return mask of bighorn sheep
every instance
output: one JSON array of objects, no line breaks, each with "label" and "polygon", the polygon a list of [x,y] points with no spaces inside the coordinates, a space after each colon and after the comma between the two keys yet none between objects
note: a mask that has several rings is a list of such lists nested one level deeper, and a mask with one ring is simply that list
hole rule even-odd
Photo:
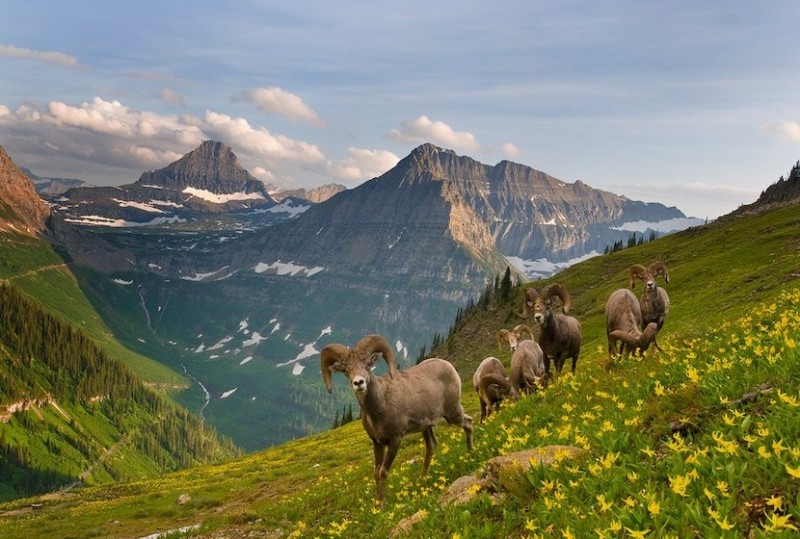
[{"label": "bighorn sheep", "polygon": [[530,339],[534,339],[533,331],[528,325],[522,324],[518,324],[512,331],[504,328],[498,331],[497,338],[499,348],[502,349],[502,343],[507,342],[512,351],[516,350],[519,340],[523,337],[523,333],[528,332]]},{"label": "bighorn sheep", "polygon": [[614,330],[609,335],[609,347],[612,347],[613,340],[613,348],[616,349],[618,341],[622,343],[620,351],[624,356],[630,353],[643,356],[648,349],[650,344],[654,343],[658,330],[656,322],[650,322],[642,333],[636,326],[632,332],[626,332],[622,330]]},{"label": "bighorn sheep", "polygon": [[538,383],[544,384],[546,375],[545,356],[539,344],[533,340],[526,339],[519,342],[519,343],[511,358],[510,381],[512,392],[520,394],[529,394],[536,385]]},{"label": "bighorn sheep", "polygon": [[479,396],[481,411],[481,422],[490,415],[493,407],[498,412],[503,399],[512,392],[512,386],[509,380],[505,375],[505,369],[502,362],[497,357],[487,357],[480,363],[473,376],[473,385]]},{"label": "bighorn sheep", "polygon": [[[560,284],[554,283],[543,288],[541,294],[535,288],[528,288],[525,292],[523,307],[523,312],[518,315],[525,319],[529,318],[532,311],[534,319],[539,325],[541,329],[538,342],[544,352],[545,372],[549,375],[551,357],[555,362],[556,370],[560,374],[567,357],[572,359],[571,369],[574,374],[581,347],[581,324],[576,318],[567,315],[571,305],[571,300],[567,289]],[[555,298],[560,298],[562,305],[562,313],[553,313],[552,304]]]},{"label": "bighorn sheep", "polygon": [[[659,331],[663,327],[665,319],[669,311],[669,297],[665,289],[658,286],[656,282],[656,277],[661,276],[669,283],[669,274],[666,266],[663,262],[655,261],[647,267],[640,265],[632,265],[629,269],[629,287],[634,290],[637,277],[642,281],[644,289],[642,296],[639,301],[642,315],[641,328],[644,332],[648,323],[655,322]],[[658,343],[654,340],[655,347],[660,350]]]},{"label": "bighorn sheep", "polygon": [[633,293],[627,289],[623,288],[617,290],[612,293],[607,301],[605,309],[606,321],[606,330],[608,342],[608,351],[610,357],[622,351],[617,349],[617,344],[620,339],[611,336],[613,332],[621,332],[624,334],[631,334],[639,331],[638,328],[641,323],[642,317],[641,309],[639,301]]},{"label": "bighorn sheep", "polygon": [[[422,472],[424,476],[428,471],[436,442],[434,427],[442,417],[450,424],[460,425],[465,432],[467,448],[472,450],[472,418],[465,413],[461,403],[461,379],[452,364],[441,358],[431,358],[401,372],[397,369],[391,347],[384,337],[377,335],[366,335],[353,348],[337,343],[326,345],[320,352],[322,376],[328,391],[332,392],[332,371],[341,372],[347,377],[359,403],[363,427],[372,441],[374,452],[374,477],[376,484],[376,503],[383,505],[386,478],[399,449],[401,439],[407,434],[421,432],[426,449]],[[371,370],[382,354],[389,368],[388,375],[376,376]]]}]

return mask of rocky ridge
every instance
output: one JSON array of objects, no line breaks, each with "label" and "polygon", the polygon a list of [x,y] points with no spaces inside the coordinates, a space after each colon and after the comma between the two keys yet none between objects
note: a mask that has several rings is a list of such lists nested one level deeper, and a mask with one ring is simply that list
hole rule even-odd
[{"label": "rocky ridge", "polygon": [[0,230],[12,229],[29,234],[34,234],[44,229],[46,220],[51,212],[36,193],[32,182],[14,162],[1,145],[0,148]]}]

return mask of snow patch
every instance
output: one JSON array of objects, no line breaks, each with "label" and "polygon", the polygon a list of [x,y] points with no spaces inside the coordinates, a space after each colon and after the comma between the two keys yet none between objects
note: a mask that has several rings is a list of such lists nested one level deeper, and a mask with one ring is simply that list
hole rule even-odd
[{"label": "snow patch", "polygon": [[189,187],[185,187],[182,192],[210,202],[221,204],[233,201],[248,200],[265,200],[264,196],[260,193],[255,192],[251,193],[240,192],[227,194],[217,194],[206,190]]},{"label": "snow patch", "polygon": [[291,200],[284,200],[283,202],[266,210],[267,212],[274,213],[288,213],[290,218],[293,218],[303,213],[309,209],[312,205],[300,205],[294,206]]},{"label": "snow patch", "polygon": [[[186,276],[179,277],[183,280],[194,281],[196,282],[203,281],[218,274],[229,267],[225,266],[215,271],[204,273],[195,273],[194,277]],[[228,277],[233,274],[230,273],[214,280],[220,280]]]},{"label": "snow patch", "polygon": [[65,221],[75,224],[85,225],[114,227],[118,228],[148,226],[165,224],[182,223],[187,221],[176,216],[170,217],[158,217],[146,222],[140,222],[128,221],[121,219],[114,219],[102,216],[94,215],[85,215],[87,216],[65,218]]},{"label": "snow patch", "polygon": [[165,213],[162,209],[157,208],[150,204],[112,198],[113,201],[118,203],[121,208],[130,207],[143,211],[153,213]]},{"label": "snow patch", "polygon": [[239,365],[243,365],[249,362],[253,359],[253,356],[246,356],[239,364]]},{"label": "snow patch", "polygon": [[301,265],[297,265],[292,261],[284,263],[279,260],[271,264],[263,263],[259,263],[254,267],[254,271],[259,274],[274,269],[277,275],[285,275],[296,276],[300,274],[310,277],[326,269],[323,267],[318,267],[310,268]]},{"label": "snow patch", "polygon": [[134,282],[131,280],[127,281],[122,279],[116,278],[111,280],[113,281],[111,282],[122,285],[130,285]]},{"label": "snow patch", "polygon": [[216,343],[207,349],[209,350],[209,351],[223,348],[226,343],[230,342],[233,338],[233,336],[226,336]]},{"label": "snow patch", "polygon": [[262,337],[259,333],[254,331],[249,339],[245,340],[242,344],[243,347],[248,347],[259,343],[266,339],[266,337]]},{"label": "snow patch", "polygon": [[298,376],[302,373],[305,368],[305,366],[299,363],[296,363],[293,368],[292,373],[293,375]]},{"label": "snow patch", "polygon": [[234,388],[234,389],[225,392],[221,395],[220,399],[224,399],[228,397],[234,393],[238,390],[238,388]]}]

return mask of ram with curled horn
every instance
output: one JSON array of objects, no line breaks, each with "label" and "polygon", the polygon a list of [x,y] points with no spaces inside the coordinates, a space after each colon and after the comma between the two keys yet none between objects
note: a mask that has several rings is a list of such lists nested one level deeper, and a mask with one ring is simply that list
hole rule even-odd
[{"label": "ram with curled horn", "polygon": [[[550,361],[555,361],[556,371],[560,374],[566,359],[571,358],[571,370],[574,375],[581,346],[581,325],[577,319],[568,315],[571,305],[571,298],[566,288],[562,284],[554,283],[545,287],[540,293],[534,288],[528,288],[525,293],[522,313],[518,313],[521,318],[528,319],[533,313],[533,318],[540,328],[538,342],[544,354],[546,375],[550,375]],[[553,312],[553,303],[556,298],[560,300],[562,307],[562,313]]]},{"label": "ram with curled horn", "polygon": [[[641,328],[643,332],[650,323],[656,323],[659,332],[662,328],[669,312],[670,300],[666,290],[655,282],[657,277],[663,277],[667,284],[670,279],[667,267],[662,261],[655,261],[647,267],[637,264],[630,267],[628,271],[629,288],[634,289],[637,279],[642,281],[644,290],[639,300],[642,317],[641,322]],[[657,350],[661,350],[657,341],[652,341]]]},{"label": "ram with curled horn", "polygon": [[[464,429],[468,449],[472,450],[472,418],[465,413],[461,403],[461,379],[453,365],[444,359],[430,358],[402,371],[397,369],[391,347],[384,337],[374,334],[363,337],[353,348],[337,343],[327,345],[320,351],[322,376],[328,391],[332,391],[332,371],[342,372],[347,378],[360,406],[362,424],[373,444],[374,456],[374,478],[376,485],[375,503],[383,505],[386,479],[404,436],[411,433],[421,432],[426,448],[422,471],[423,476],[428,472],[436,442],[434,427],[441,419]],[[375,375],[372,370],[381,355],[389,366],[389,374],[381,376]]]}]

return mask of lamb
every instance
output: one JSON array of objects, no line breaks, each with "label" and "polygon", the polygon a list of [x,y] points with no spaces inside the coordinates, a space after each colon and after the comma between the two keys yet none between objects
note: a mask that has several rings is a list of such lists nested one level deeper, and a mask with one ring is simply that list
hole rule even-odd
[{"label": "lamb", "polygon": [[[386,480],[404,435],[421,431],[426,449],[422,474],[427,474],[436,443],[434,427],[442,417],[449,423],[458,425],[464,430],[468,450],[472,449],[473,419],[465,413],[461,403],[461,379],[452,364],[441,358],[430,358],[404,371],[398,371],[391,347],[382,335],[372,334],[364,337],[352,348],[336,343],[326,345],[320,352],[322,376],[328,391],[332,392],[332,371],[342,372],[348,379],[360,406],[363,427],[372,441],[374,453],[374,477],[376,485],[376,505],[383,505]],[[377,376],[371,371],[381,355],[389,367],[388,375]]]},{"label": "lamb", "polygon": [[479,396],[481,408],[481,422],[488,418],[493,408],[498,412],[501,403],[504,398],[512,393],[512,387],[510,381],[505,375],[505,369],[502,362],[497,357],[487,357],[480,363],[473,376],[473,385]]},{"label": "lamb", "polygon": [[533,340],[526,339],[519,342],[518,346],[512,355],[511,361],[510,384],[513,392],[517,394],[529,394],[537,384],[545,384],[546,370],[545,356],[539,344]]},{"label": "lamb", "polygon": [[[557,283],[553,283],[542,289],[541,295],[535,288],[528,288],[525,292],[523,307],[523,312],[517,315],[525,319],[529,318],[532,311],[534,319],[541,328],[538,342],[544,354],[545,372],[549,376],[551,358],[555,361],[556,371],[560,374],[566,359],[571,357],[572,361],[571,371],[574,375],[581,345],[581,324],[576,318],[567,315],[571,305],[571,301],[567,288]],[[552,304],[556,297],[560,299],[562,304],[562,313],[553,313]]]},{"label": "lamb", "polygon": [[632,352],[635,355],[643,356],[653,342],[654,344],[658,329],[656,322],[652,322],[646,325],[644,332],[640,332],[637,326],[632,333],[621,330],[615,330],[610,333],[609,338],[609,347],[611,347],[611,341],[614,341],[613,347],[616,348],[618,342],[622,343],[620,352],[624,355]]},{"label": "lamb", "polygon": [[[656,322],[658,331],[662,329],[666,317],[669,311],[669,297],[665,289],[658,286],[656,282],[656,277],[660,276],[664,277],[666,283],[669,283],[669,274],[666,266],[663,262],[655,261],[647,267],[640,265],[632,265],[629,269],[629,287],[634,290],[637,277],[642,281],[644,289],[643,294],[639,301],[642,313],[641,328],[644,331],[649,323]],[[658,343],[654,341],[656,349],[661,350]]]},{"label": "lamb", "polygon": [[637,332],[642,319],[641,307],[639,301],[631,291],[625,288],[621,288],[613,292],[607,301],[605,309],[606,321],[606,330],[608,342],[608,346],[609,358],[622,351],[617,349],[617,345],[620,339],[616,337],[612,337],[612,333],[617,332],[626,335]]}]

